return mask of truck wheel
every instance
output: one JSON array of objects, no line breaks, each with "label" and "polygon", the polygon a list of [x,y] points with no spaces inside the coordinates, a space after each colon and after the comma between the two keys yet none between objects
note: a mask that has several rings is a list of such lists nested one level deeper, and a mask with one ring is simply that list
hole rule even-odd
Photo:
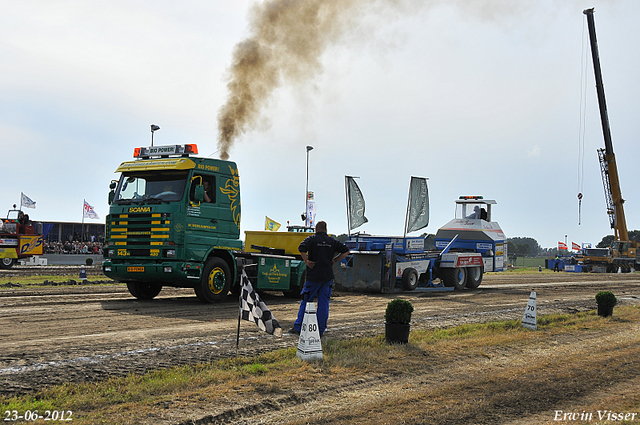
[{"label": "truck wheel", "polygon": [[479,266],[466,269],[467,274],[466,279],[466,288],[472,289],[476,289],[481,283],[483,278],[483,271],[482,267]]},{"label": "truck wheel", "polygon": [[0,268],[5,269],[11,269],[15,261],[13,258],[2,258],[0,262]]},{"label": "truck wheel", "polygon": [[415,290],[418,284],[419,277],[417,271],[413,268],[408,268],[403,271],[402,278],[402,285],[404,289],[410,291]]},{"label": "truck wheel", "polygon": [[160,293],[162,286],[154,284],[139,282],[128,282],[127,287],[130,293],[135,297],[139,299],[148,300],[152,299]]},{"label": "truck wheel", "polygon": [[195,289],[196,294],[201,301],[210,303],[217,302],[224,300],[228,294],[231,287],[233,278],[228,265],[225,261],[217,257],[213,257],[206,262],[203,274],[201,280],[198,284]]},{"label": "truck wheel", "polygon": [[443,279],[445,287],[454,287],[455,290],[463,290],[466,280],[466,268],[453,268],[451,269],[444,269],[443,274]]}]

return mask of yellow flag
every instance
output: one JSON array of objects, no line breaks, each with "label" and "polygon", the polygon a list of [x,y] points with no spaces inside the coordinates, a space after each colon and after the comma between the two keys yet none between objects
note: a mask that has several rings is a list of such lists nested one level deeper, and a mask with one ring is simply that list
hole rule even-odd
[{"label": "yellow flag", "polygon": [[266,216],[265,217],[265,230],[272,231],[276,231],[280,228],[281,224],[273,220]]}]

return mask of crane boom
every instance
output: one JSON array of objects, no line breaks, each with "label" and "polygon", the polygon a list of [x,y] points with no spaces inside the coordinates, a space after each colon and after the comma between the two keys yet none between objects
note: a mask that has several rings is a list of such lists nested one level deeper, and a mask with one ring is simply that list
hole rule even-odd
[{"label": "crane boom", "polygon": [[583,10],[587,18],[590,41],[596,84],[597,93],[602,127],[605,144],[605,148],[598,151],[601,165],[601,169],[607,205],[607,212],[609,216],[611,227],[614,231],[614,236],[616,241],[629,241],[628,232],[623,205],[625,200],[622,197],[616,161],[611,138],[611,134],[607,110],[601,71],[598,48],[595,30],[594,12],[594,8]]}]

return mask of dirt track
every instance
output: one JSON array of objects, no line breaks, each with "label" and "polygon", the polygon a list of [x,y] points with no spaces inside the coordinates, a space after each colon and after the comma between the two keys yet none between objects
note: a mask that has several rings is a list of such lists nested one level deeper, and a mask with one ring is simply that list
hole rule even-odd
[{"label": "dirt track", "polygon": [[[18,288],[0,289],[0,393],[8,395],[28,393],[43,387],[64,382],[85,382],[181,364],[198,363],[236,355],[237,301],[230,297],[224,303],[211,305],[200,303],[191,290],[165,288],[155,300],[142,302],[132,298],[123,284],[108,285],[62,286],[31,289]],[[537,291],[538,314],[595,310],[594,294],[606,288],[615,292],[621,305],[640,305],[640,273],[607,275],[555,273],[519,275],[505,273],[486,276],[479,290],[456,292],[405,292],[392,295],[334,292],[326,338],[341,339],[384,333],[384,310],[389,300],[399,296],[411,300],[415,308],[411,329],[442,327],[504,319],[521,319],[531,291]],[[254,408],[248,408],[246,400],[237,400],[236,408],[214,403],[213,407],[175,409],[170,415],[150,419],[147,423],[190,424],[193,419],[203,419],[198,423],[256,423],[258,419],[281,421],[288,414],[270,401],[253,400]],[[298,302],[275,293],[267,293],[262,296],[286,332],[282,339],[261,333],[253,323],[241,322],[239,355],[249,355],[282,347],[296,346],[297,336],[286,333],[295,318]],[[386,375],[340,384],[339,391],[348,391],[359,395],[399,384]],[[309,396],[332,403],[337,402],[329,397],[337,390],[330,385],[327,390]],[[284,402],[296,406],[302,406],[296,393],[286,396]]]},{"label": "dirt track", "polygon": [[[25,393],[52,384],[95,380],[179,364],[195,363],[236,355],[237,301],[230,297],[224,303],[211,305],[200,303],[191,290],[164,288],[157,300],[144,302],[131,298],[124,285],[82,286],[0,290],[0,387],[3,394]],[[384,310],[389,300],[397,296],[410,299],[414,305],[413,328],[445,327],[468,322],[482,322],[499,319],[521,319],[531,290],[537,291],[539,314],[590,310],[595,308],[594,294],[603,288],[616,292],[621,304],[640,304],[640,274],[595,275],[562,273],[553,274],[520,275],[506,274],[488,275],[478,290],[458,292],[408,292],[392,295],[372,294],[334,293],[327,337],[337,339],[383,333]],[[295,345],[298,337],[286,333],[295,318],[298,306],[297,301],[275,294],[264,294],[264,299],[285,330],[285,336],[279,339],[262,333],[250,322],[241,322],[239,355],[248,355],[267,350]]]}]

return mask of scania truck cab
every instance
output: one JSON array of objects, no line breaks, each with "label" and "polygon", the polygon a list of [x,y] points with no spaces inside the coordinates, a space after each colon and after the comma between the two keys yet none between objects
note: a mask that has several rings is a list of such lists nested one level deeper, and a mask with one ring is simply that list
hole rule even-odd
[{"label": "scania truck cab", "polygon": [[241,212],[238,169],[235,163],[217,159],[196,157],[197,146],[188,144],[135,148],[134,153],[135,160],[121,163],[116,171],[121,176],[110,184],[109,200],[110,208],[106,221],[106,245],[104,249],[103,273],[114,280],[126,282],[131,295],[143,299],[155,298],[163,286],[194,288],[197,297],[206,303],[224,300],[236,279],[236,263],[233,252],[242,250],[242,242],[239,237]]}]

